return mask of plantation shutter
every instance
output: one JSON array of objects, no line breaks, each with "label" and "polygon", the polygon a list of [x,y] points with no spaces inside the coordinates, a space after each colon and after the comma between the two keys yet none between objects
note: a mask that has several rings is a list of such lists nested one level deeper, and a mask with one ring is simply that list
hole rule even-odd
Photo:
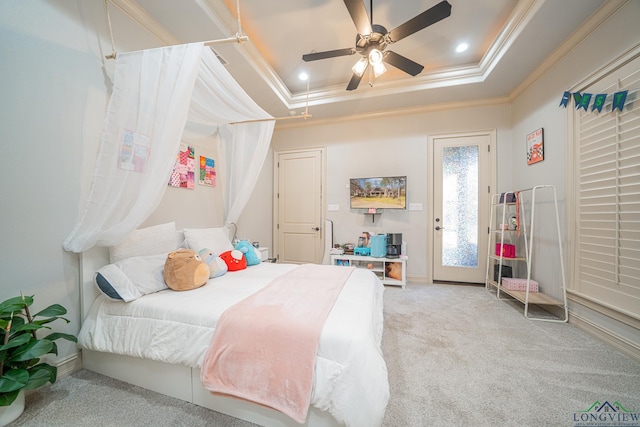
[{"label": "plantation shutter", "polygon": [[581,294],[637,318],[640,317],[640,107],[636,98],[640,92],[640,58],[637,58],[581,92],[594,94],[605,93],[611,95],[618,91],[629,90],[624,111],[612,111],[611,96],[607,96],[607,101],[601,113],[581,110],[573,112],[577,138],[575,155],[577,220],[576,227],[576,253],[574,289]]}]

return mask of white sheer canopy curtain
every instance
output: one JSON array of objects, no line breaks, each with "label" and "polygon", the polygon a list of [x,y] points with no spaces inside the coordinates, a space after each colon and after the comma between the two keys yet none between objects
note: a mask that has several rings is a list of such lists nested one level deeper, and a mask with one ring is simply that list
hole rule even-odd
[{"label": "white sheer canopy curtain", "polygon": [[[213,127],[237,121],[272,118],[255,104],[231,77],[209,48],[198,43],[119,54],[116,63],[113,92],[106,113],[91,189],[83,211],[75,227],[63,244],[66,251],[81,252],[95,246],[111,246],[117,244],[141,224],[156,208],[164,195],[187,119]],[[227,154],[232,143],[246,150],[232,156],[252,159],[243,170],[236,169],[234,160],[221,155],[229,164],[220,178],[226,187],[237,177],[245,183],[251,181],[251,174],[247,175],[249,165],[257,165],[256,180],[267,152],[274,126],[274,120],[226,126],[230,131],[220,133],[219,143]],[[255,179],[251,185],[241,185],[241,191],[231,198],[232,206],[239,206],[240,213],[255,184]]]},{"label": "white sheer canopy curtain", "polygon": [[[236,223],[256,184],[267,154],[276,120],[258,122],[229,124],[219,127],[218,135],[219,176],[223,186],[225,203],[224,210],[226,223]],[[272,118],[253,101],[229,74],[210,49],[205,49],[195,86],[188,121],[199,124],[211,124],[209,118],[213,110],[221,119],[220,124],[240,122],[250,120]]]}]

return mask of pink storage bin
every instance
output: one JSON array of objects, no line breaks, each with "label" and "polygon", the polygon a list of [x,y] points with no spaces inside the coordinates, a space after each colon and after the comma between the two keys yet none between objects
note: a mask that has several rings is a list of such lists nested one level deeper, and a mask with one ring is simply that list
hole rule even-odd
[{"label": "pink storage bin", "polygon": [[[527,284],[527,279],[521,278],[502,278],[502,287],[508,290],[519,291],[525,292]],[[529,280],[529,292],[538,292],[539,288],[538,282],[534,280]]]},{"label": "pink storage bin", "polygon": [[516,256],[516,250],[515,245],[511,244],[503,244],[497,243],[496,246],[496,256],[500,256],[502,251],[502,256],[506,258],[515,258]]}]

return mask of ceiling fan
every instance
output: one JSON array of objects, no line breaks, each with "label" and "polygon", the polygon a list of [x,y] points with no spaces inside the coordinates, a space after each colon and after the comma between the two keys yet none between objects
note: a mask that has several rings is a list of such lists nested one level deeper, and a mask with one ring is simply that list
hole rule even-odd
[{"label": "ceiling fan", "polygon": [[[445,0],[412,18],[391,31],[380,25],[373,24],[373,19],[368,16],[363,0],[343,0],[358,31],[355,42],[355,48],[349,48],[304,54],[301,58],[306,62],[360,53],[362,57],[352,68],[353,74],[346,90],[353,90],[357,88],[367,68],[371,65],[375,78],[386,71],[384,63],[391,65],[413,76],[417,75],[423,70],[423,66],[403,56],[392,51],[385,51],[386,47],[451,15],[451,5]],[[372,0],[370,10],[373,11]]]}]

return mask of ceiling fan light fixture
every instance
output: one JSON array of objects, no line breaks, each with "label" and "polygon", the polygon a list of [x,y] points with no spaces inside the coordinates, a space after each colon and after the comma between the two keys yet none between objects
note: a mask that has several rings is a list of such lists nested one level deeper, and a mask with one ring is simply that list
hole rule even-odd
[{"label": "ceiling fan light fixture", "polygon": [[381,62],[380,62],[376,64],[373,64],[374,77],[376,78],[383,74],[387,71],[385,65]]},{"label": "ceiling fan light fixture", "polygon": [[372,49],[369,54],[369,62],[374,66],[379,65],[377,64],[382,64],[383,56],[382,52],[380,50],[376,49]]},{"label": "ceiling fan light fixture", "polygon": [[368,62],[367,58],[363,57],[352,67],[352,72],[360,77],[361,77],[366,69],[367,68]]}]

